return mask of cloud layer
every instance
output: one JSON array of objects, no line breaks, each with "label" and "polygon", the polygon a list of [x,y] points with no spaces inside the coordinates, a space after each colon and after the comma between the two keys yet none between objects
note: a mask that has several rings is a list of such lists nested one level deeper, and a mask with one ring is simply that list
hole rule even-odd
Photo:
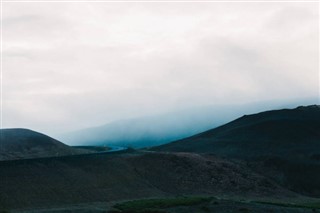
[{"label": "cloud layer", "polygon": [[13,3],[5,2],[3,9],[3,121],[4,127],[27,127],[51,133],[92,126],[120,119],[159,113],[167,111],[203,105],[243,103],[269,100],[296,99],[318,96],[319,80],[318,66],[319,50],[319,11],[316,3],[174,3]]}]

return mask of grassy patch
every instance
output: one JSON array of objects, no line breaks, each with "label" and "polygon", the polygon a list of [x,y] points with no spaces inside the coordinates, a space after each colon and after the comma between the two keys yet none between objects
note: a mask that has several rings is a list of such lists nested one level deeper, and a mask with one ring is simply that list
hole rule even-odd
[{"label": "grassy patch", "polygon": [[123,212],[155,212],[163,212],[161,209],[178,206],[191,206],[209,202],[215,198],[211,197],[177,197],[175,198],[151,199],[147,199],[130,201],[117,204],[113,207]]},{"label": "grassy patch", "polygon": [[[195,206],[199,205],[199,210],[202,212],[210,212],[210,205],[216,205],[222,202],[230,202],[230,205],[236,205],[242,203],[249,204],[257,204],[272,205],[281,207],[292,208],[316,209],[320,209],[320,202],[310,202],[292,203],[277,201],[266,201],[268,200],[260,201],[239,200],[231,199],[222,198],[222,199],[211,197],[191,196],[189,197],[163,198],[164,199],[146,199],[130,201],[125,202],[114,205],[114,211],[111,213],[167,213],[168,208],[176,207],[181,206]],[[250,212],[251,210],[246,207],[240,207],[238,212]]]},{"label": "grassy patch", "polygon": [[320,203],[289,203],[279,202],[263,201],[253,201],[254,203],[263,204],[274,205],[284,207],[302,208],[315,209],[320,209]]}]

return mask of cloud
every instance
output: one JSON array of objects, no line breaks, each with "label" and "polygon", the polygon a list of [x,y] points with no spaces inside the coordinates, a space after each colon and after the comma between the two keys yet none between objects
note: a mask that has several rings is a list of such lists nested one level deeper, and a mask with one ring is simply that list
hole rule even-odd
[{"label": "cloud", "polygon": [[183,108],[214,104],[242,103],[275,99],[295,99],[318,96],[319,81],[318,76],[318,36],[318,21],[319,11],[316,3],[192,3],[4,3],[3,26],[3,61],[4,127],[22,126],[52,133],[102,124],[115,120],[158,113]]}]

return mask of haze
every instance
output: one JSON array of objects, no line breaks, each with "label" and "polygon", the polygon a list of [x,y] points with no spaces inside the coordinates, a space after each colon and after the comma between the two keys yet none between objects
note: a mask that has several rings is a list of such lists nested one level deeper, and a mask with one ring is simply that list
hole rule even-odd
[{"label": "haze", "polygon": [[132,2],[122,3],[17,3],[3,2],[3,127],[23,127],[33,129],[50,134],[54,134],[107,123],[113,121],[157,114],[189,108],[212,105],[226,105],[264,102],[271,100],[283,104],[288,101],[311,100],[315,103],[319,95],[319,74],[318,70],[319,48],[319,16],[318,3],[299,3],[295,2],[275,3],[171,3],[136,3]]}]

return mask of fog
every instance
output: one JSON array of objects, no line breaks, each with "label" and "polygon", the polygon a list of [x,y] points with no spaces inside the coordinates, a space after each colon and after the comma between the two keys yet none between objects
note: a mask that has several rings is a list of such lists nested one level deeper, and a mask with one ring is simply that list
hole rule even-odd
[{"label": "fog", "polygon": [[272,101],[244,104],[213,105],[189,108],[151,116],[145,116],[129,119],[118,120],[107,124],[56,135],[56,138],[70,145],[114,145],[124,147],[138,148],[155,146],[185,138],[214,128],[225,124],[245,115],[252,114],[272,109],[294,108],[299,105],[309,105],[315,102],[315,99],[310,98],[297,101],[284,100],[285,104],[281,104],[277,101]]},{"label": "fog", "polygon": [[[232,106],[248,104],[253,108],[260,103],[272,102],[277,104],[271,106],[285,106],[293,102],[299,104],[319,103],[319,12],[317,3],[286,2],[282,3],[238,3],[156,2],[58,3],[41,3],[3,2],[3,61],[2,80],[3,128],[14,127],[22,127],[37,130],[54,136],[66,132],[105,124],[119,120],[143,117],[175,112],[186,109],[198,109],[204,106]],[[235,112],[244,112],[235,108]]]}]

